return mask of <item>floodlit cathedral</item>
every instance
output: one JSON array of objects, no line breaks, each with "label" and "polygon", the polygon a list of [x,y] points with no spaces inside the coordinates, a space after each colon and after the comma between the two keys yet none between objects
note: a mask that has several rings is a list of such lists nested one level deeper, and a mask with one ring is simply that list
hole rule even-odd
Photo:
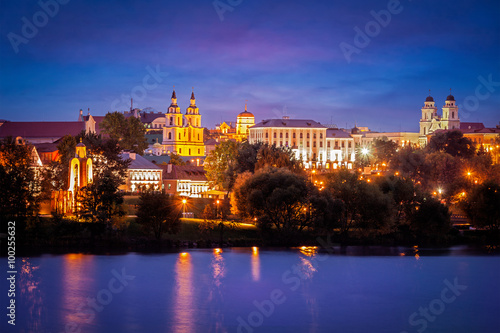
[{"label": "floodlit cathedral", "polygon": [[446,99],[445,104],[442,108],[442,116],[437,115],[437,106],[436,108],[434,98],[429,95],[426,99],[424,106],[421,110],[422,112],[422,117],[420,121],[419,143],[422,148],[427,144],[427,135],[434,133],[437,130],[447,130],[460,129],[460,120],[454,96],[450,94]]},{"label": "floodlit cathedral", "polygon": [[190,105],[186,110],[185,114],[181,113],[180,108],[177,104],[177,99],[175,89],[171,98],[171,103],[165,115],[165,124],[163,127],[163,136],[162,147],[163,153],[174,153],[180,156],[204,156],[205,152],[204,146],[203,135],[204,130],[201,124],[201,116],[195,100],[194,92],[191,94]]}]

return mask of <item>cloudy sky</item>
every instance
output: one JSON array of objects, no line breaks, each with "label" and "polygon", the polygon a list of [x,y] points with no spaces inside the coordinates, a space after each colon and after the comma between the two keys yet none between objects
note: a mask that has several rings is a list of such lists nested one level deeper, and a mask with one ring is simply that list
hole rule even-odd
[{"label": "cloudy sky", "polygon": [[193,86],[205,127],[213,128],[220,120],[234,120],[248,99],[248,109],[255,114],[257,120],[280,117],[285,114],[293,118],[307,118],[341,127],[366,126],[378,131],[417,131],[421,107],[430,90],[440,108],[451,90],[461,108],[461,121],[479,121],[494,127],[500,120],[500,1],[374,0],[341,1],[279,0],[210,0],[148,1],[114,0],[110,1],[72,0],[11,1],[1,0],[0,5],[0,118],[14,121],[39,120],[77,120],[79,108],[98,116],[116,110],[127,110],[130,106],[130,96],[134,97],[134,106],[164,112],[170,103],[170,97],[174,84],[181,109],[186,109]]}]

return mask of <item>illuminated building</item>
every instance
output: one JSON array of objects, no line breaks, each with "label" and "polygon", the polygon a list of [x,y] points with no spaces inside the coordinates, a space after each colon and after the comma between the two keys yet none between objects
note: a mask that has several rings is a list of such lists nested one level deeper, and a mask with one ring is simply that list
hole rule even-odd
[{"label": "illuminated building", "polygon": [[302,161],[306,168],[336,168],[342,166],[352,169],[352,162],[354,162],[354,154],[355,148],[353,139],[347,132],[337,129],[329,129],[325,126],[313,120],[301,119],[290,119],[286,116],[281,119],[270,119],[264,120],[249,128],[249,142],[252,144],[257,142],[261,142],[280,147],[290,147],[298,160]]},{"label": "illuminated building", "polygon": [[238,141],[242,141],[248,138],[248,130],[250,127],[255,125],[255,118],[253,114],[247,111],[247,104],[245,104],[245,109],[243,112],[239,113],[237,117],[236,128],[236,140]]},{"label": "illuminated building", "polygon": [[442,108],[442,116],[438,115],[433,97],[429,95],[426,99],[424,106],[421,110],[422,114],[420,121],[419,143],[421,147],[427,146],[427,136],[432,134],[438,130],[447,130],[460,129],[460,122],[459,115],[454,96],[450,94],[446,99],[445,104]]},{"label": "illuminated building", "polygon": [[93,163],[91,158],[87,157],[86,146],[81,141],[76,145],[75,156],[69,161],[68,184],[68,190],[53,191],[51,194],[51,211],[55,211],[64,214],[73,213],[76,209],[75,204],[75,200],[81,188],[82,188],[93,182]]},{"label": "illuminated building", "polygon": [[160,166],[163,170],[163,181],[165,192],[170,195],[191,197],[194,198],[199,198],[203,197],[210,187],[206,176],[206,172],[202,166],[182,166],[169,164]]},{"label": "illuminated building", "polygon": [[130,152],[126,152],[119,155],[124,160],[131,159],[131,163],[128,167],[126,181],[124,185],[120,186],[120,189],[128,192],[139,192],[151,190],[156,191],[162,191],[162,169],[138,154]]},{"label": "illuminated building", "polygon": [[165,125],[163,128],[163,136],[162,147],[164,155],[174,153],[180,156],[204,156],[205,150],[203,140],[203,133],[204,129],[201,125],[201,116],[195,100],[194,92],[191,94],[190,105],[187,109],[185,114],[181,113],[180,108],[177,104],[177,97],[174,89],[171,99],[171,103],[165,115]]},{"label": "illuminated building", "polygon": [[232,140],[240,142],[247,140],[249,132],[248,129],[255,124],[255,118],[253,114],[247,110],[247,104],[245,104],[245,110],[237,115],[237,119],[235,123],[231,121],[225,121],[217,124],[215,129],[210,131],[210,133],[214,139],[218,142],[224,142],[222,141]]}]

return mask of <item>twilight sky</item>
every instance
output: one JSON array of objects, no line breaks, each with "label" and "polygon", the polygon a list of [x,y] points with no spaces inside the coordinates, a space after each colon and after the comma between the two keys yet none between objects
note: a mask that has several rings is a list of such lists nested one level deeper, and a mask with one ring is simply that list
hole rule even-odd
[{"label": "twilight sky", "polygon": [[[130,96],[134,96],[134,106],[166,112],[174,84],[179,104],[184,113],[193,86],[202,117],[202,125],[211,129],[220,120],[234,121],[248,99],[248,110],[255,115],[256,121],[288,115],[292,118],[307,118],[342,127],[367,126],[376,131],[417,131],[421,108],[430,88],[440,112],[450,88],[461,108],[461,121],[482,121],[488,126],[494,126],[500,122],[500,0],[400,0],[316,0],[219,0],[217,12],[213,0],[143,1],[121,0],[68,0],[14,1],[0,0],[0,118],[15,121],[40,120],[77,120],[79,108],[94,115],[103,115],[109,111],[130,109]],[[45,4],[50,15],[44,14],[39,3]]]}]

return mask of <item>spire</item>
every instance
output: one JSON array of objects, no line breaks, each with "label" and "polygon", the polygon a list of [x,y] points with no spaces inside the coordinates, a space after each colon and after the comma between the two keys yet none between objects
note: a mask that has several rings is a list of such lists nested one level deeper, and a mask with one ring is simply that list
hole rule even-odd
[{"label": "spire", "polygon": [[83,118],[83,110],[81,109],[80,108],[78,121],[84,121]]},{"label": "spire", "polygon": [[173,89],[171,100],[171,107],[177,107],[177,99],[175,90],[175,86],[174,84]]},{"label": "spire", "polygon": [[197,106],[195,105],[196,103],[194,92],[194,87],[192,87],[192,92],[191,96],[190,101],[191,106]]},{"label": "spire", "polygon": [[247,104],[248,100],[246,100],[245,103],[245,112],[247,112]]}]

